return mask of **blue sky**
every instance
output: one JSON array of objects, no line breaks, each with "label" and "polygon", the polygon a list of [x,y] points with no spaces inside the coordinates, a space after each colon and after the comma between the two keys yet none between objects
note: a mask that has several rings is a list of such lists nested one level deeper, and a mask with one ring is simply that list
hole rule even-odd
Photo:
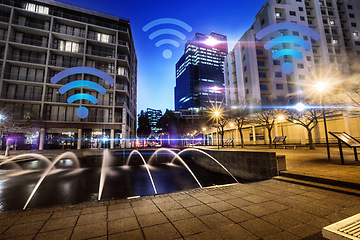
[{"label": "blue sky", "polygon": [[[227,36],[229,49],[231,50],[235,43],[252,24],[255,16],[266,0],[231,0],[225,1],[203,0],[189,0],[177,1],[153,0],[149,1],[139,0],[103,0],[99,1],[91,0],[60,0],[63,2],[82,7],[129,19],[131,25],[138,61],[138,112],[147,108],[161,109],[163,112],[167,109],[174,109],[174,89],[176,81],[175,76],[175,65],[183,53],[186,41],[193,38],[196,32],[205,34],[209,34],[213,31]],[[162,54],[165,46],[156,47],[155,42],[162,38],[173,38],[169,36],[158,37],[151,41],[148,37],[151,32],[163,28],[181,29],[171,25],[165,25],[159,26],[146,32],[141,29],[147,23],[159,18],[175,18],[184,21],[192,27],[193,31],[189,33],[184,30],[180,31],[185,34],[187,38],[183,41],[173,37],[181,45],[177,48],[173,46],[169,47],[173,53],[171,59],[165,59]]]}]

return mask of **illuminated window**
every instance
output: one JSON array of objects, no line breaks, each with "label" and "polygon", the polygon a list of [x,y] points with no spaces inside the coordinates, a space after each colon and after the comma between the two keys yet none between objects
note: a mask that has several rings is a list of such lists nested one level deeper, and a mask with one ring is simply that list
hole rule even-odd
[{"label": "illuminated window", "polygon": [[69,41],[59,40],[59,49],[60,51],[73,52],[79,52],[79,43]]},{"label": "illuminated window", "polygon": [[335,25],[335,21],[333,20],[329,20],[330,25]]},{"label": "illuminated window", "polygon": [[282,77],[282,73],[280,72],[275,72],[275,77]]},{"label": "illuminated window", "polygon": [[357,37],[358,35],[359,37],[359,32],[353,32],[353,36]]},{"label": "illuminated window", "polygon": [[31,3],[26,3],[25,5],[25,9],[29,11],[45,14],[49,14],[49,8],[47,7],[43,7],[45,6],[38,5]]},{"label": "illuminated window", "polygon": [[107,42],[107,43],[111,42],[111,35],[106,34],[102,33],[96,33],[96,40],[103,42]]}]

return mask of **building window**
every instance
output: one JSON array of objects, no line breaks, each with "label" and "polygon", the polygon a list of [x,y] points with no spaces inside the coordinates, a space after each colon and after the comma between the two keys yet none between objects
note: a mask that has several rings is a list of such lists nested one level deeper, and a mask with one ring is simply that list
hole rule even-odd
[{"label": "building window", "polygon": [[304,7],[299,7],[299,11],[304,11],[303,8]]},{"label": "building window", "polygon": [[259,78],[266,78],[266,73],[259,73]]},{"label": "building window", "polygon": [[295,31],[291,32],[293,33],[293,36],[299,36],[299,32]]},{"label": "building window", "polygon": [[354,14],[349,14],[350,19],[351,18],[355,18]]},{"label": "building window", "polygon": [[275,77],[282,77],[282,72],[275,72]]},{"label": "building window", "polygon": [[301,16],[300,15],[300,20],[303,21],[305,21],[305,17]]},{"label": "building window", "polygon": [[353,32],[353,36],[358,37],[359,36],[359,32]]},{"label": "building window", "polygon": [[261,101],[264,102],[268,102],[269,100],[269,98],[267,97],[261,97]]},{"label": "building window", "polygon": [[360,41],[355,41],[355,45],[360,46]]},{"label": "building window", "polygon": [[278,18],[282,17],[281,16],[281,13],[279,12],[275,12],[275,16]]},{"label": "building window", "polygon": [[267,85],[260,85],[260,90],[265,91],[267,90]]},{"label": "building window", "polygon": [[306,79],[305,78],[305,76],[303,75],[299,75],[299,79],[302,80]]},{"label": "building window", "polygon": [[273,60],[273,65],[280,65],[280,60]]},{"label": "building window", "polygon": [[353,6],[351,5],[347,5],[348,9],[353,9]]},{"label": "building window", "polygon": [[303,36],[303,38],[306,42],[308,39],[308,37],[307,36]]},{"label": "building window", "polygon": [[246,89],[246,94],[249,94],[249,89]]},{"label": "building window", "polygon": [[243,56],[243,61],[247,60],[246,59],[246,55]]},{"label": "building window", "polygon": [[43,7],[45,6],[38,5],[31,3],[26,3],[25,5],[25,9],[29,11],[45,14],[49,14],[49,8],[47,7]]},{"label": "building window", "polygon": [[306,57],[307,61],[311,61],[311,56],[308,56]]},{"label": "building window", "polygon": [[304,65],[299,63],[298,62],[297,66],[299,69],[303,69],[304,67]]},{"label": "building window", "polygon": [[249,82],[248,81],[248,77],[245,77],[245,83]]},{"label": "building window", "polygon": [[248,71],[247,70],[247,66],[244,66],[244,72]]},{"label": "building window", "polygon": [[283,89],[283,84],[276,84],[276,89],[281,90]]},{"label": "building window", "polygon": [[328,15],[331,16],[333,16],[333,14],[334,16],[333,11],[328,11]]},{"label": "building window", "polygon": [[69,41],[59,40],[59,49],[60,51],[73,52],[79,52],[79,43]]},{"label": "building window", "polygon": [[263,55],[263,50],[261,50],[257,49],[256,52],[256,54],[261,55]]},{"label": "building window", "polygon": [[294,11],[289,11],[291,17],[292,16],[296,16],[296,12]]},{"label": "building window", "polygon": [[302,2],[302,0],[295,0],[298,2]]},{"label": "building window", "polygon": [[333,41],[332,41],[334,45],[337,45],[338,44],[338,40],[337,39],[333,39]]},{"label": "building window", "polygon": [[357,24],[355,23],[351,23],[352,28],[353,27],[357,27]]},{"label": "building window", "polygon": [[257,62],[259,67],[260,65],[261,67],[265,66],[265,62],[263,61],[259,61]]},{"label": "building window", "polygon": [[333,20],[329,20],[330,25],[335,25],[335,21]]}]

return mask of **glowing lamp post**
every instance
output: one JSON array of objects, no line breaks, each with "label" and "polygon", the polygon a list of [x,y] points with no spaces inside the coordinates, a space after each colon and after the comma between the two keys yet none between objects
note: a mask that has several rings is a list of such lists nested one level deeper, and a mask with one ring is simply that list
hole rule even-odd
[{"label": "glowing lamp post", "polygon": [[220,111],[216,110],[213,112],[213,114],[216,120],[217,126],[216,125],[217,131],[217,136],[218,150],[219,148],[219,137],[218,124],[218,120],[220,116]]},{"label": "glowing lamp post", "polygon": [[320,82],[313,86],[319,91],[320,95],[320,99],[322,110],[323,119],[324,123],[325,135],[326,141],[327,153],[328,161],[330,161],[331,160],[329,144],[328,135],[327,125],[326,121],[325,108],[324,108],[322,96],[324,91],[326,90],[328,84],[326,83]]}]

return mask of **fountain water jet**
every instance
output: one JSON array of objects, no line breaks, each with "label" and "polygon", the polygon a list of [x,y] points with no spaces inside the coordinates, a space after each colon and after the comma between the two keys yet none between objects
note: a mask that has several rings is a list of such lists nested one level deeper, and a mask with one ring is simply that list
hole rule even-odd
[{"label": "fountain water jet", "polygon": [[111,162],[111,157],[110,153],[108,149],[105,149],[103,152],[102,166],[101,171],[100,181],[99,185],[99,189],[98,200],[100,200],[102,195],[103,187],[105,182],[106,176],[106,171],[108,167],[110,160]]},{"label": "fountain water jet", "polygon": [[49,167],[52,164],[50,160],[44,156],[39,154],[27,153],[29,154],[23,154],[15,156],[11,158],[6,158],[6,160],[2,161],[0,164],[0,166],[9,163],[15,163],[16,160],[23,161],[29,160],[27,159],[23,159],[21,158],[32,157],[39,160],[46,162],[48,165]]},{"label": "fountain water jet", "polygon": [[[157,149],[151,156],[148,162],[149,162],[150,165],[154,157],[154,155],[161,151],[163,151],[171,153],[173,155],[175,160],[177,158],[185,167],[193,177],[196,181],[200,187],[201,189],[202,187],[202,186],[198,180],[195,175],[188,166],[185,162],[178,154],[174,152],[169,149],[163,148],[159,148],[161,149]],[[172,160],[171,164],[173,162]]]},{"label": "fountain water jet", "polygon": [[66,157],[67,158],[71,159],[75,163],[75,167],[78,168],[80,167],[79,162],[77,156],[72,152],[65,152],[57,157],[51,164],[44,172],[39,180],[35,186],[28,199],[23,208],[24,209],[26,209],[27,206],[31,200],[33,196],[36,192],[39,187],[43,181],[45,177],[49,174],[50,170],[54,167],[57,162]]},{"label": "fountain water jet", "polygon": [[[213,160],[225,170],[237,183],[239,183],[238,181],[221,163],[209,154],[201,150],[193,148],[187,148],[189,149],[185,149],[179,152],[178,155],[180,156],[181,153],[191,151],[196,151],[204,154]],[[177,158],[175,157],[174,157],[171,162],[172,164],[173,162],[173,161]]]},{"label": "fountain water jet", "polygon": [[127,166],[129,162],[131,157],[134,153],[137,153],[141,158],[146,168],[150,179],[154,190],[155,194],[157,194],[157,192],[152,176],[149,169],[148,165],[142,155],[138,150],[133,150],[130,154],[127,160]]}]

